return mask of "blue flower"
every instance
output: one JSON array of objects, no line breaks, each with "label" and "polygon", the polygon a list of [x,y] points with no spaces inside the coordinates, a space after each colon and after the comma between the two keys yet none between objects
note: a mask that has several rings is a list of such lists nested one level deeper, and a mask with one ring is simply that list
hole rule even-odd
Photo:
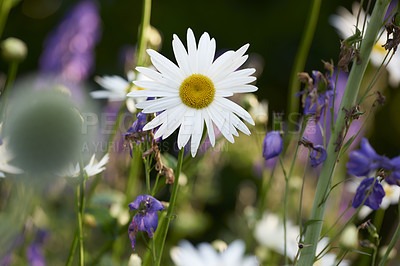
[{"label": "blue flower", "polygon": [[387,178],[385,178],[385,180],[388,184],[392,185],[396,185],[400,186],[400,156],[398,156],[390,160],[390,165],[389,170],[391,170],[391,172]]},{"label": "blue flower", "polygon": [[[379,209],[379,207],[385,194],[385,192],[382,186],[377,179],[374,184],[375,177],[371,177],[363,180],[358,187],[352,203],[353,208],[357,208],[361,205],[367,195],[366,201],[365,199],[364,205],[368,206],[372,209],[375,210]],[[373,183],[373,187],[372,191],[370,192],[371,188],[371,187]],[[368,196],[369,191],[370,193],[370,194]]]},{"label": "blue flower", "polygon": [[273,131],[266,134],[263,144],[263,157],[267,160],[277,156],[282,152],[283,148],[283,141],[279,131]]},{"label": "blue flower", "polygon": [[140,195],[131,203],[129,205],[130,210],[139,210],[134,216],[130,225],[128,229],[129,236],[133,250],[135,250],[135,241],[138,231],[146,231],[151,239],[158,226],[158,217],[157,212],[165,209],[162,203],[153,197],[149,195]]},{"label": "blue flower", "polygon": [[389,164],[388,159],[377,154],[370,144],[366,138],[363,138],[361,142],[361,146],[359,150],[352,151],[349,155],[350,160],[347,164],[348,171],[347,172],[356,176],[366,176],[370,171],[375,170],[381,168],[387,168]]},{"label": "blue flower", "polygon": [[313,147],[310,154],[311,164],[312,167],[316,167],[317,166],[326,160],[327,156],[326,150],[321,145],[317,145]]},{"label": "blue flower", "polygon": [[145,140],[143,130],[143,128],[147,121],[147,114],[141,113],[143,112],[138,112],[136,115],[137,119],[133,122],[132,126],[127,130],[127,133],[123,134],[124,137],[128,144],[130,152],[130,156],[132,157],[132,150],[133,148],[132,141],[135,141],[137,146],[138,145]]}]

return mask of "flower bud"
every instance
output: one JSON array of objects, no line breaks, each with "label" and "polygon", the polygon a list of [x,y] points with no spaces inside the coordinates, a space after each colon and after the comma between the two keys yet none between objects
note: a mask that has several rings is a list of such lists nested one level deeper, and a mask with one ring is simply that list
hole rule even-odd
[{"label": "flower bud", "polygon": [[283,148],[283,141],[279,131],[274,131],[267,133],[267,134],[264,140],[263,147],[263,157],[267,160],[277,156],[282,152]]},{"label": "flower bud", "polygon": [[344,230],[339,241],[340,245],[346,248],[351,249],[357,249],[358,245],[358,232],[357,228],[353,225],[348,225]]},{"label": "flower bud", "polygon": [[6,61],[12,62],[14,61],[19,62],[23,61],[26,57],[27,53],[27,47],[25,43],[21,40],[16,38],[10,37],[9,37],[1,43],[1,53],[3,57]]}]

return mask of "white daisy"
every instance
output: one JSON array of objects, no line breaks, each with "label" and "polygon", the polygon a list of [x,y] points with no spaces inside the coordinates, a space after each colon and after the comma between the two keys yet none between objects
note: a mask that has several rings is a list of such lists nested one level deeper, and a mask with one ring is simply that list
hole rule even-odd
[{"label": "white daisy", "polygon": [[9,164],[9,163],[14,157],[12,153],[7,149],[7,140],[1,140],[1,137],[0,140],[0,178],[4,178],[5,177],[5,173],[15,174],[19,174],[23,173],[23,170],[19,169],[19,168]]},{"label": "white daisy", "polygon": [[185,146],[191,137],[191,149],[192,157],[196,154],[202,137],[204,122],[206,125],[211,146],[215,146],[215,134],[213,128],[213,122],[229,142],[234,143],[233,135],[238,136],[237,129],[248,135],[250,131],[238,116],[254,126],[254,121],[246,110],[226,98],[236,93],[244,93],[257,91],[257,87],[249,84],[257,79],[252,76],[256,69],[244,69],[236,71],[248,58],[245,53],[250,45],[246,44],[236,51],[228,51],[214,61],[216,46],[215,40],[210,38],[208,32],[202,35],[197,46],[194,34],[190,28],[187,32],[187,51],[179,38],[174,34],[172,45],[178,66],[154,50],[147,50],[153,64],[158,71],[142,67],[136,69],[154,81],[135,81],[134,84],[147,90],[129,92],[128,97],[157,97],[157,99],[138,103],[136,108],[142,108],[144,113],[164,112],[157,116],[145,126],[143,130],[149,130],[160,126],[154,137],[166,139],[180,126],[177,142],[179,149]]},{"label": "white daisy", "polygon": [[[140,89],[133,85],[132,81],[136,78],[136,80],[148,80],[148,78],[141,74],[136,77],[133,71],[128,71],[127,76],[128,80],[116,75],[110,76],[106,76],[108,75],[102,77],[98,76],[95,77],[95,81],[106,90],[98,90],[90,92],[91,96],[96,99],[107,99],[110,101],[123,101],[127,98],[126,95],[129,91],[136,89]],[[136,112],[135,104],[143,101],[147,98],[138,98],[134,101],[132,98],[128,98],[126,102],[128,110],[133,113]]]},{"label": "white daisy", "polygon": [[[108,154],[109,153],[105,154],[103,158],[98,162],[95,161],[95,155],[92,156],[88,165],[87,164],[84,168],[88,177],[90,177],[100,173],[105,170],[105,166],[109,160],[109,156]],[[81,173],[80,167],[78,162],[76,165],[70,164],[68,168],[63,170],[62,172],[58,174],[59,176],[64,177],[75,177],[73,178],[80,176],[80,171]]]},{"label": "white daisy", "polygon": [[[330,24],[335,27],[340,37],[345,39],[356,33],[357,17],[358,13],[361,7],[359,3],[355,2],[352,7],[352,13],[343,7],[338,8],[338,15],[332,15],[329,19]],[[386,55],[387,51],[382,46],[387,42],[387,35],[385,31],[383,34],[379,35],[380,36],[372,50],[371,57],[371,62],[374,66],[379,67],[383,61]],[[387,67],[387,69],[389,76],[389,84],[392,86],[398,86],[400,82],[400,53],[396,52],[393,56],[390,62]],[[366,15],[363,9],[361,10],[358,22],[358,29],[362,32],[363,23]],[[366,24],[367,25],[370,19],[370,15],[367,15]],[[392,53],[392,50],[387,58],[389,59]]]},{"label": "white daisy", "polygon": [[202,243],[198,245],[197,250],[193,245],[187,241],[180,241],[179,247],[171,248],[171,257],[173,261],[176,266],[257,266],[259,265],[255,256],[244,256],[245,248],[244,242],[240,240],[236,240],[229,245],[226,250],[220,253],[215,250],[211,244],[207,243]]}]

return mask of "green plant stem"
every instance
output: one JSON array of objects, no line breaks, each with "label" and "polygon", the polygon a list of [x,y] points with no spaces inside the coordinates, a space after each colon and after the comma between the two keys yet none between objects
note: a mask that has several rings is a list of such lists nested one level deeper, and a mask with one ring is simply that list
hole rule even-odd
[{"label": "green plant stem", "polygon": [[305,236],[305,243],[312,244],[303,249],[298,262],[299,265],[312,265],[314,261],[315,253],[324,218],[327,202],[325,198],[328,192],[337,162],[338,153],[341,147],[337,147],[338,139],[340,144],[342,131],[345,129],[346,115],[342,108],[350,109],[355,103],[359,90],[360,84],[366,69],[373,46],[382,24],[383,19],[390,0],[378,0],[373,10],[370,21],[360,48],[360,54],[361,62],[358,66],[354,60],[348,80],[335,125],[327,149],[327,158],[323,165],[318,182],[312,210],[310,216],[310,221],[315,221],[308,226]]},{"label": "green plant stem", "polygon": [[168,231],[169,225],[172,218],[176,202],[178,192],[179,184],[179,178],[182,166],[184,151],[183,147],[179,152],[177,166],[175,173],[175,178],[168,208],[166,216],[163,220],[159,230],[160,233],[158,235],[154,240],[156,241],[157,255],[155,263],[156,266],[160,265],[164,247],[166,238]]},{"label": "green plant stem", "polygon": [[266,174],[263,174],[262,185],[261,190],[259,195],[258,206],[256,215],[256,219],[259,220],[262,218],[263,213],[265,209],[266,202],[266,198],[269,190],[270,189],[274,174],[276,167],[276,165],[275,165],[268,176],[268,179],[266,178],[267,176]]},{"label": "green plant stem", "polygon": [[321,2],[321,0],[312,0],[310,6],[310,10],[304,31],[294,62],[289,81],[289,92],[287,105],[288,105],[287,113],[288,121],[288,133],[285,139],[285,148],[288,144],[288,142],[292,137],[292,131],[295,127],[296,121],[292,121],[291,114],[298,114],[299,104],[299,98],[294,95],[299,92],[300,88],[300,83],[298,80],[298,73],[304,71],[304,69],[315,31],[318,20]]},{"label": "green plant stem", "polygon": [[5,118],[6,108],[8,95],[16,77],[19,63],[15,61],[14,61],[9,64],[7,78],[4,89],[0,96],[0,121],[4,122]]},{"label": "green plant stem", "polygon": [[4,29],[8,16],[9,13],[12,7],[12,1],[8,0],[1,0],[0,3],[0,39],[1,39]]},{"label": "green plant stem", "polygon": [[81,210],[80,204],[81,206],[80,197],[81,189],[81,185],[77,185],[75,191],[77,213],[77,222],[78,232],[79,238],[78,236],[79,248],[79,265],[82,266],[84,265],[84,255],[83,236],[83,219],[82,214],[80,208]]},{"label": "green plant stem", "polygon": [[[399,221],[395,232],[388,246],[386,251],[381,260],[379,264],[379,266],[384,266],[386,263],[388,259],[390,253],[393,248],[399,239],[400,237],[400,223]],[[400,210],[400,204],[399,206],[399,212]]]},{"label": "green plant stem", "polygon": [[146,33],[147,30],[150,25],[151,9],[151,4],[152,4],[151,0],[143,0],[142,13],[141,23],[140,28],[138,45],[137,58],[137,66],[143,66],[146,60],[145,61],[146,56],[145,52],[148,40]]},{"label": "green plant stem", "polygon": [[68,266],[72,265],[73,260],[75,252],[78,242],[78,231],[76,228],[74,235],[73,241],[72,241],[68,257],[66,264],[66,266]]}]

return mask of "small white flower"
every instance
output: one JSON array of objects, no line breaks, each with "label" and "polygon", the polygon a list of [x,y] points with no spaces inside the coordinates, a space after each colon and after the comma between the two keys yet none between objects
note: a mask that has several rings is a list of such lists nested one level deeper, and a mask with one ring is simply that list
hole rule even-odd
[{"label": "small white flower", "polygon": [[229,245],[226,250],[220,253],[213,248],[211,244],[207,243],[203,243],[199,244],[197,248],[187,241],[181,241],[178,247],[172,248],[170,254],[173,261],[176,266],[258,266],[259,264],[255,256],[244,256],[245,248],[244,242],[240,240],[236,240]]},{"label": "small white flower", "polygon": [[[6,140],[7,139],[3,140],[0,146],[0,178],[4,178],[5,177],[5,173],[15,174],[19,174],[23,173],[23,170],[19,169],[19,168],[9,164],[9,163],[14,157],[12,153],[7,149],[7,145],[8,141]],[[1,139],[0,137],[0,141],[1,143]]]},{"label": "small white flower", "polygon": [[[126,94],[132,90],[139,89],[131,83],[135,79],[135,73],[132,71],[128,71],[127,76],[128,80],[116,75],[111,76],[95,77],[95,81],[106,90],[100,90],[92,91],[90,94],[93,98],[98,99],[107,99],[110,101],[124,101],[126,98],[128,102],[126,102],[128,110],[133,113],[136,112],[135,104],[139,102],[143,101],[147,98],[137,98],[135,101],[131,98],[127,98]],[[136,78],[138,80],[149,80],[145,75],[139,74]]]},{"label": "small white flower", "polygon": [[[338,8],[338,15],[332,15],[329,19],[331,25],[335,27],[340,37],[345,39],[356,33],[357,16],[359,11],[361,7],[359,3],[355,2],[352,7],[352,13],[343,7]],[[378,36],[380,36],[373,48],[371,55],[371,62],[374,66],[379,67],[382,63],[387,53],[387,52],[383,46],[387,40],[387,36],[386,32],[384,32]],[[398,86],[400,82],[400,53],[396,52],[393,56],[389,64],[388,63],[387,69],[389,76],[389,84],[392,86]],[[361,32],[366,32],[362,30],[365,16],[367,16],[366,20],[366,25],[369,23],[370,17],[366,15],[363,9],[361,10],[358,22],[358,27]],[[393,52],[392,50],[388,56],[388,60]]]},{"label": "small white flower", "polygon": [[174,34],[172,45],[178,66],[154,50],[147,50],[153,64],[158,71],[138,66],[138,71],[149,77],[153,81],[135,81],[134,84],[147,90],[129,92],[128,97],[156,97],[157,99],[138,103],[136,108],[143,108],[142,112],[147,113],[163,112],[145,126],[143,130],[149,130],[160,126],[155,134],[155,138],[161,137],[165,139],[180,127],[177,140],[178,148],[182,149],[191,137],[191,153],[194,158],[200,144],[205,123],[211,145],[215,146],[215,134],[213,128],[213,122],[229,142],[234,143],[234,136],[238,136],[238,129],[249,136],[250,132],[246,125],[240,120],[238,116],[254,126],[254,121],[246,110],[226,98],[231,96],[235,93],[244,93],[257,91],[257,87],[249,84],[257,79],[252,76],[256,69],[244,69],[236,71],[248,58],[245,53],[250,45],[246,44],[236,51],[230,51],[226,52],[214,61],[216,46],[215,40],[210,38],[209,33],[204,33],[200,38],[198,47],[192,29],[187,30],[187,51],[179,38]]},{"label": "small white flower", "polygon": [[[88,165],[87,164],[84,168],[88,177],[90,177],[100,173],[105,170],[105,166],[109,160],[109,156],[108,154],[109,153],[105,154],[103,158],[98,162],[95,161],[95,155],[92,156]],[[78,162],[76,165],[70,164],[68,168],[63,170],[62,172],[58,174],[59,176],[64,177],[79,177],[81,172],[80,167]]]}]

